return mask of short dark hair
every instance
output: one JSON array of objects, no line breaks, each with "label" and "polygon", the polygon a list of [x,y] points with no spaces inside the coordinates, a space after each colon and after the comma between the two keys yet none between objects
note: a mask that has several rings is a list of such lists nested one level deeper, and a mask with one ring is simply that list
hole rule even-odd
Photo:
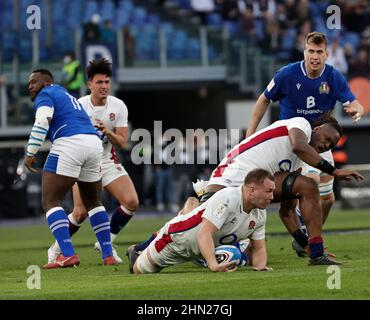
[{"label": "short dark hair", "polygon": [[107,76],[107,77],[111,77],[112,75],[112,65],[110,61],[104,58],[99,59],[90,61],[88,66],[86,69],[86,73],[89,80],[92,80],[95,75],[98,74],[103,74]]},{"label": "short dark hair", "polygon": [[322,33],[315,31],[308,34],[307,33],[305,44],[308,44],[313,43],[317,45],[319,45],[323,43],[325,44],[325,49],[328,45],[328,41],[326,35]]},{"label": "short dark hair", "polygon": [[45,69],[36,69],[31,72],[32,73],[38,73],[49,76],[52,79],[50,80],[54,80],[52,73],[49,70]]},{"label": "short dark hair", "polygon": [[336,118],[333,116],[332,116],[330,112],[327,112],[325,113],[313,123],[312,127],[314,128],[322,125],[327,124],[331,125],[340,135],[340,138],[343,134],[343,130]]},{"label": "short dark hair", "polygon": [[244,185],[248,185],[249,184],[254,183],[258,185],[262,185],[264,183],[265,179],[268,179],[272,181],[275,181],[275,179],[273,175],[269,172],[267,170],[258,168],[259,169],[254,169],[248,173],[244,180]]}]

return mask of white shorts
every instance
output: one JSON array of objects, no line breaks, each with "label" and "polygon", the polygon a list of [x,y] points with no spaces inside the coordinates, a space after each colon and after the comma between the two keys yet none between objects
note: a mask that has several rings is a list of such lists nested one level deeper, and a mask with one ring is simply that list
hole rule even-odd
[{"label": "white shorts", "polygon": [[207,185],[221,185],[227,187],[236,187],[242,185],[246,176],[252,169],[248,170],[239,166],[235,161],[234,163],[230,164],[226,167],[222,168],[219,166],[212,172],[210,180]]},{"label": "white shorts", "polygon": [[108,160],[104,160],[102,163],[102,186],[103,188],[109,184],[113,181],[122,176],[128,175],[128,174],[124,168],[120,163],[116,163],[112,160],[106,161]]},{"label": "white shorts", "polygon": [[[167,233],[164,237],[163,232],[159,232],[157,236],[151,243],[142,253],[136,261],[137,266],[138,270],[142,273],[149,273],[158,272],[162,269],[166,267],[195,260],[195,257],[189,257],[186,249],[182,249],[177,245],[170,240],[170,237]],[[157,264],[153,266],[148,257],[148,251],[153,261]]]},{"label": "white shorts", "polygon": [[79,181],[86,182],[95,182],[101,180],[101,162],[103,150],[101,140],[96,135],[82,134],[69,137],[58,138],[54,142],[51,148],[43,169],[45,172],[49,172],[78,179]]}]

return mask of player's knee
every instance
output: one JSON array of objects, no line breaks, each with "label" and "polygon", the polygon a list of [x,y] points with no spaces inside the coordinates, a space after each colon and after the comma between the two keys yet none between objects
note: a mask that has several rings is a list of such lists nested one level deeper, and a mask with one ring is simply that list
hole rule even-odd
[{"label": "player's knee", "polygon": [[88,216],[88,211],[83,207],[75,207],[73,210],[73,216],[77,223],[79,224],[83,223]]},{"label": "player's knee", "polygon": [[301,180],[301,183],[299,184],[300,188],[299,193],[304,195],[304,196],[312,198],[313,197],[319,197],[320,193],[319,192],[319,187],[317,183],[314,179],[307,177],[302,176],[300,180]]},{"label": "player's knee", "polygon": [[129,210],[133,212],[134,212],[138,209],[139,205],[139,200],[137,196],[130,198],[123,203],[120,203]]}]

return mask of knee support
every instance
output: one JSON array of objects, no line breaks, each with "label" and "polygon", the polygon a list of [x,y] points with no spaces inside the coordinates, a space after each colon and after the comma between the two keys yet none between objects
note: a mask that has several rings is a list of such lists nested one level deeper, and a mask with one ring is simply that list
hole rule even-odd
[{"label": "knee support", "polygon": [[333,193],[333,189],[334,179],[333,179],[329,181],[324,183],[320,183],[319,186],[320,195],[321,197],[329,195],[332,193]]},{"label": "knee support", "polygon": [[296,199],[297,197],[293,192],[292,190],[297,177],[301,176],[301,173],[294,171],[295,172],[290,172],[284,180],[282,184],[282,194],[281,196],[283,202],[285,200]]}]

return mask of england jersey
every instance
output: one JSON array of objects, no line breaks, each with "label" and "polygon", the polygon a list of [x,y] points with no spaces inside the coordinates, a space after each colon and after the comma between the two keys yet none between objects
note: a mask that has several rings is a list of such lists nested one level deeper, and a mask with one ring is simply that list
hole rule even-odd
[{"label": "england jersey", "polygon": [[216,226],[218,230],[214,235],[214,243],[216,247],[225,244],[230,244],[234,242],[248,238],[255,240],[265,239],[266,210],[254,209],[249,212],[243,211],[243,205],[242,186],[222,189],[207,201],[199,206],[189,213],[185,215],[179,215],[171,220],[160,230],[154,244],[157,252],[161,252],[170,242],[172,248],[178,251],[183,257],[192,258],[201,258],[197,237],[203,217]]},{"label": "england jersey", "polygon": [[350,89],[344,77],[341,73],[331,66],[326,64],[322,72],[319,77],[312,79],[307,76],[304,61],[294,63],[290,64],[280,69],[271,81],[264,92],[265,96],[272,101],[279,101],[280,105],[280,119],[287,119],[295,117],[305,117],[311,124],[317,120],[323,113],[331,111],[339,100],[344,106],[356,100]]},{"label": "england jersey", "polygon": [[257,168],[261,168],[266,170],[273,174],[280,172],[285,172],[294,171],[300,168],[304,164],[293,151],[291,143],[289,139],[289,130],[296,128],[301,130],[305,135],[308,143],[310,141],[312,130],[309,122],[305,119],[301,117],[277,121],[247,138],[233,148],[220,163],[218,167],[214,170],[211,177],[210,184],[218,184],[212,182],[214,177],[216,179],[223,176],[224,172],[233,166],[246,173],[239,179],[242,181],[247,173],[252,170]]},{"label": "england jersey", "polygon": [[[93,125],[96,125],[98,119],[104,123],[105,127],[114,132],[114,128],[121,127],[128,127],[128,111],[126,106],[123,101],[113,96],[108,95],[106,104],[103,106],[93,106],[91,99],[91,95],[86,95],[78,100],[82,105],[89,117]],[[112,161],[119,162],[117,155],[116,155],[114,147],[110,141],[104,136],[100,133],[103,143],[104,152],[103,153],[103,161]]]},{"label": "england jersey", "polygon": [[34,102],[34,108],[36,112],[39,107],[49,107],[54,109],[53,115],[48,132],[48,137],[52,143],[58,138],[74,136],[80,134],[97,134],[90,121],[88,116],[82,107],[75,98],[68,93],[64,88],[58,85],[53,84],[43,88],[37,95]]}]

